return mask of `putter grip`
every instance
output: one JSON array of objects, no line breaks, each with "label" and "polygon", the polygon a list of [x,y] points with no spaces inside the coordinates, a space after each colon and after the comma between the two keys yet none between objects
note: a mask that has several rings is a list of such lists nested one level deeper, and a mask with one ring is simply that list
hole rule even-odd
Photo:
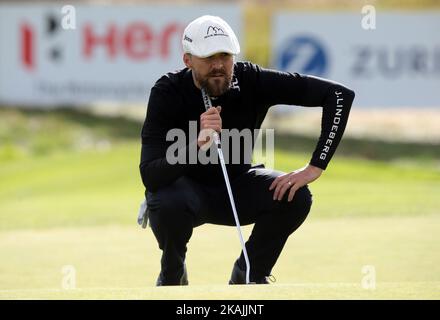
[{"label": "putter grip", "polygon": [[212,105],[211,100],[209,96],[206,92],[204,88],[201,89],[204,104],[205,106],[205,110],[207,111],[211,106],[212,108]]},{"label": "putter grip", "polygon": [[[210,98],[205,89],[203,88],[201,89],[204,105],[205,105],[205,109],[206,111],[213,106]],[[213,135],[214,142],[217,146],[217,148],[220,148],[221,146],[219,135],[216,131]]]}]

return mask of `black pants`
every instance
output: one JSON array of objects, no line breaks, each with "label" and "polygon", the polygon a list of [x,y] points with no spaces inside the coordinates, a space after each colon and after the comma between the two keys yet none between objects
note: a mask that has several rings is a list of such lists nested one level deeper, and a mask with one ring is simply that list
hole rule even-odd
[{"label": "black pants", "polygon": [[[147,198],[151,227],[162,251],[161,271],[164,281],[172,283],[178,281],[178,277],[182,274],[188,242],[191,237],[194,228],[205,223],[235,226],[235,222],[226,187],[224,182],[217,186],[207,187],[187,177],[183,176],[170,185],[164,187],[153,193],[147,191]],[[288,238],[304,221],[310,209],[312,201],[312,196],[307,186],[298,189],[291,203],[287,201],[287,191],[282,201],[273,200],[273,192],[268,189],[274,179],[283,173],[278,171],[268,170],[261,166],[255,166],[231,182],[231,186],[235,201],[240,223],[244,225],[255,223],[249,239],[246,243],[246,247],[251,265],[251,280],[259,279],[270,274]],[[240,265],[245,266],[243,252],[238,260]]]}]

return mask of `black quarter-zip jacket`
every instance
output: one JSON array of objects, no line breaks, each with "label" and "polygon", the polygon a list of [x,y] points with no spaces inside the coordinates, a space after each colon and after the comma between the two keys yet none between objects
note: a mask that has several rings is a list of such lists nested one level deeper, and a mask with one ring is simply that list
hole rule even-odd
[{"label": "black quarter-zip jacket", "polygon": [[[222,129],[249,129],[253,132],[260,127],[270,107],[279,104],[313,107],[322,107],[321,133],[309,164],[325,169],[332,157],[344,133],[352,103],[355,95],[353,91],[338,83],[324,79],[295,73],[282,72],[264,68],[249,62],[235,62],[231,88],[221,96],[213,100],[213,106],[221,106]],[[171,183],[179,177],[186,175],[206,185],[213,185],[224,183],[220,163],[203,164],[198,161],[194,164],[188,163],[168,163],[166,156],[168,147],[175,142],[166,140],[167,132],[172,129],[181,129],[187,137],[186,145],[179,151],[186,153],[188,160],[189,152],[199,151],[196,138],[191,141],[189,125],[190,120],[197,122],[197,128],[200,129],[200,115],[206,111],[200,90],[194,85],[191,69],[184,69],[164,75],[155,84],[151,90],[146,117],[142,130],[142,144],[140,168],[142,180],[147,190],[154,191]],[[249,157],[244,156],[248,149],[241,148],[240,163],[236,164],[227,161],[228,178],[233,179],[250,168]],[[253,138],[252,147],[256,143]]]}]

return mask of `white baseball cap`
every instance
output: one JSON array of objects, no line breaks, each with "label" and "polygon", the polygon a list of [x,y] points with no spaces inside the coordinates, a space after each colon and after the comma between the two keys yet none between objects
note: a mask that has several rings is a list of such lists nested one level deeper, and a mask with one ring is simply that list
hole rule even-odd
[{"label": "white baseball cap", "polygon": [[224,52],[236,55],[240,53],[240,45],[234,32],[227,22],[216,16],[204,15],[192,21],[185,29],[182,38],[183,51],[198,57],[203,58],[210,56],[214,54]]}]

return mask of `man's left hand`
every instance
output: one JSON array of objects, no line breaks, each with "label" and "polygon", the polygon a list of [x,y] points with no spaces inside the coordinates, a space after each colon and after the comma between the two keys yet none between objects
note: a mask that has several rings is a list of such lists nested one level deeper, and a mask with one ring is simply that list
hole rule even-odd
[{"label": "man's left hand", "polygon": [[302,168],[286,174],[280,176],[275,179],[269,188],[271,190],[275,189],[273,197],[273,200],[282,200],[285,193],[289,190],[288,199],[289,203],[292,200],[296,191],[307,184],[312,182],[320,177],[322,173],[323,169],[316,167],[309,164]]}]

